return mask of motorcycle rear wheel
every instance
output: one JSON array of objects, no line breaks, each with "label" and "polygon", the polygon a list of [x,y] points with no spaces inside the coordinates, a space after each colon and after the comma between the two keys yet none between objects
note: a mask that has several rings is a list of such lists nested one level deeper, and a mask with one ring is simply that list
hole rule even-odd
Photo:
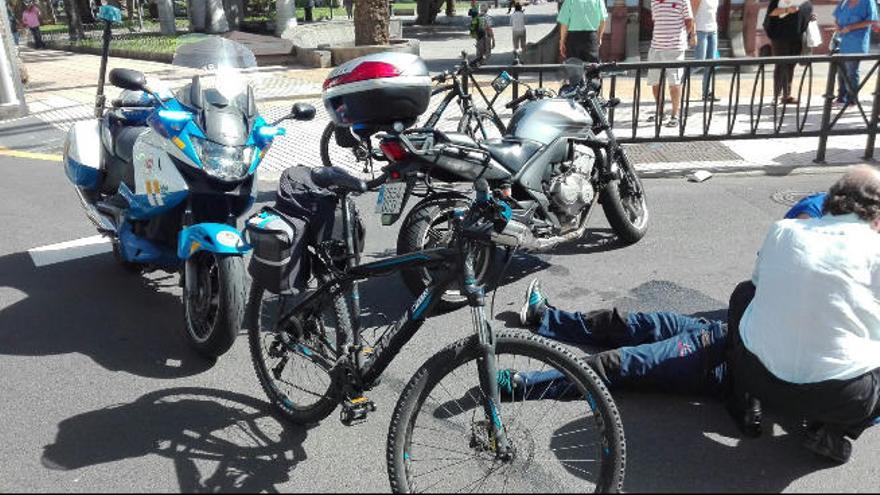
[{"label": "motorcycle rear wheel", "polygon": [[224,256],[202,251],[195,254],[191,260],[196,264],[195,269],[198,287],[194,294],[188,294],[185,288],[182,297],[183,301],[185,325],[185,335],[190,346],[198,353],[207,358],[217,358],[230,349],[241,329],[246,301],[246,280],[243,259],[239,256]]},{"label": "motorcycle rear wheel", "polygon": [[[455,208],[467,208],[470,203],[467,199],[439,198],[435,201],[430,201],[417,205],[405,220],[399,233],[396,253],[399,255],[445,245],[449,240],[451,214]],[[493,289],[488,285],[496,282],[495,261],[498,248],[486,246],[482,251],[478,252],[474,264],[474,269],[478,285],[483,285],[486,291]],[[433,278],[430,270],[422,268],[402,271],[402,276],[405,284],[414,296],[420,294]],[[455,285],[447,289],[438,305],[438,309],[442,311],[452,310],[461,306],[467,302],[459,287]]]}]

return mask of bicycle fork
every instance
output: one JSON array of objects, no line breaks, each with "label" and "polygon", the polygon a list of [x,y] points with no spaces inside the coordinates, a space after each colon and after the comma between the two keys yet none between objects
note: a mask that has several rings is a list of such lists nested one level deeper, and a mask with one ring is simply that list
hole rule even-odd
[{"label": "bicycle fork", "polygon": [[488,448],[495,452],[496,458],[505,461],[511,460],[513,453],[512,447],[508,438],[498,406],[500,402],[500,394],[497,379],[496,356],[495,358],[496,343],[494,333],[485,315],[485,296],[483,287],[477,285],[473,267],[473,255],[469,254],[465,257],[463,288],[471,308],[473,325],[478,338],[479,356],[477,362],[480,386],[483,393],[483,407],[487,424],[486,428],[489,438]]}]

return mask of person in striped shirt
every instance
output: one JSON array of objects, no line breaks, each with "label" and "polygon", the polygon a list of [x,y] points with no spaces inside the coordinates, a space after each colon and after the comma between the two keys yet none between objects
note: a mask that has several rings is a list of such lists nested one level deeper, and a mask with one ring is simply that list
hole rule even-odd
[{"label": "person in striped shirt", "polygon": [[[695,46],[697,41],[692,11],[689,0],[652,0],[653,34],[648,57],[648,62],[658,62],[683,60],[688,46]],[[681,95],[682,68],[666,69],[665,76],[669,84],[672,103],[672,114],[665,126],[674,127],[679,125],[679,114]],[[660,101],[660,88],[661,69],[648,69],[648,82],[652,87],[655,100]],[[665,117],[661,114],[649,117],[649,121],[653,121],[658,118],[662,120]]]}]

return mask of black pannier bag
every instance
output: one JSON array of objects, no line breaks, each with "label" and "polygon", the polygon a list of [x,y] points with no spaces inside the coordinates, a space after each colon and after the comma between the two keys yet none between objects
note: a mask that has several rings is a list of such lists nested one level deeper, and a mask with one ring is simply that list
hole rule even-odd
[{"label": "black pannier bag", "polygon": [[[311,177],[311,168],[303,166],[293,166],[284,171],[279,182],[274,206],[249,219],[247,223],[248,236],[254,251],[249,267],[249,272],[256,282],[275,293],[288,293],[305,289],[312,274],[312,260],[307,245],[317,249],[326,249],[328,241],[337,247],[332,253],[343,258],[337,258],[339,269],[345,266],[343,241],[344,237],[341,205],[335,194],[315,184]],[[285,240],[285,233],[267,232],[258,226],[266,219],[259,217],[267,211],[289,225],[292,235],[288,244]],[[365,229],[356,209],[352,207],[356,236],[355,240],[358,250],[362,252]],[[290,255],[287,265],[281,266],[275,264],[285,258],[281,255],[288,250]],[[264,257],[257,253],[267,253]]]},{"label": "black pannier bag", "polygon": [[308,284],[309,274],[308,265],[309,259],[305,251],[307,222],[303,219],[285,215],[270,207],[264,207],[259,213],[249,218],[246,223],[246,230],[249,243],[253,249],[251,260],[247,269],[255,283],[274,294],[287,293],[304,288]]}]

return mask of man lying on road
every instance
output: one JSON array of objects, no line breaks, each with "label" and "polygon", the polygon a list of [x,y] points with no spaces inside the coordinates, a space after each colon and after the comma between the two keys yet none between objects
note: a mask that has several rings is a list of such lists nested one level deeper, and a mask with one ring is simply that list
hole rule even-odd
[{"label": "man lying on road", "polygon": [[[551,307],[537,280],[531,282],[521,314],[522,323],[543,336],[576,344],[611,348],[585,359],[610,389],[634,388],[710,394],[724,398],[739,427],[749,436],[760,436],[761,404],[797,421],[806,420],[805,448],[842,464],[850,458],[851,444],[845,437],[855,439],[880,416],[880,236],[880,172],[869,167],[857,167],[833,185],[823,203],[821,218],[781,220],[771,228],[760,251],[752,282],[740,283],[731,298],[727,323],[669,313],[626,313],[613,309],[574,314]],[[545,372],[505,370],[498,379],[506,394],[528,394],[535,389],[563,391],[564,377]],[[791,217],[817,215],[816,198],[808,198],[790,212]]]}]

